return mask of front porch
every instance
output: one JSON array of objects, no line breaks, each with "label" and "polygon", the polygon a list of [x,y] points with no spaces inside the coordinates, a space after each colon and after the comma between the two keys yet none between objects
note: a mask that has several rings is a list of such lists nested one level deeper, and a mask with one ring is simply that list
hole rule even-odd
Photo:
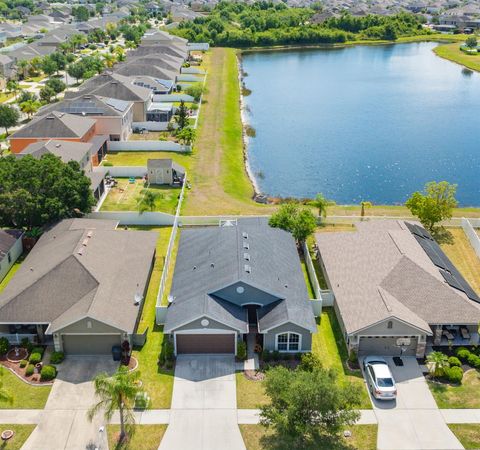
[{"label": "front porch", "polygon": [[35,344],[53,344],[53,336],[45,335],[45,331],[48,325],[22,324],[5,324],[0,326],[0,338],[7,338],[11,345],[21,345],[22,340],[26,339]]},{"label": "front porch", "polygon": [[474,346],[479,344],[479,340],[480,338],[478,330],[478,325],[438,325],[433,327],[433,336],[427,338],[427,346],[446,346],[450,347],[455,346]]}]

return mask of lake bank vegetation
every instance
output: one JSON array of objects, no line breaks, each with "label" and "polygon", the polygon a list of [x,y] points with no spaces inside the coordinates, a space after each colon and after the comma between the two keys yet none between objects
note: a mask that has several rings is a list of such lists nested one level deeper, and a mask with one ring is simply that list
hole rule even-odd
[{"label": "lake bank vegetation", "polygon": [[433,34],[430,30],[423,27],[424,18],[409,13],[401,13],[390,16],[370,15],[356,18],[346,13],[339,17],[332,17],[319,24],[312,20],[316,12],[313,8],[288,8],[282,3],[276,4],[264,1],[251,4],[223,2],[218,4],[208,16],[196,18],[192,21],[184,21],[172,32],[193,42],[208,42],[212,45],[237,48],[303,44],[331,44],[362,40],[378,40],[393,41],[401,37]]}]

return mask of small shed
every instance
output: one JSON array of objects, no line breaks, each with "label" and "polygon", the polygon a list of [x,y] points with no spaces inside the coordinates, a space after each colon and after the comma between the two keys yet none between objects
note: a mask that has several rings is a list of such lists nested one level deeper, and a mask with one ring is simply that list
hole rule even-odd
[{"label": "small shed", "polygon": [[177,184],[182,185],[185,177],[185,169],[180,165],[176,163],[171,159],[148,159],[147,164],[148,180],[150,184],[165,185],[173,185]]},{"label": "small shed", "polygon": [[1,282],[23,251],[23,246],[22,241],[23,231],[14,229],[2,229],[0,232],[0,282]]}]

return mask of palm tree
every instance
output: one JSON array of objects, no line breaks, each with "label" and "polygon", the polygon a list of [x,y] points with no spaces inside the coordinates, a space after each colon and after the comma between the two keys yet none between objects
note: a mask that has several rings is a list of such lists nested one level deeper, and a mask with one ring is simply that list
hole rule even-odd
[{"label": "palm tree", "polygon": [[19,86],[18,82],[14,80],[9,80],[6,85],[8,91],[10,92],[14,92],[15,94],[15,99],[16,99]]},{"label": "palm tree", "polygon": [[442,376],[444,374],[444,370],[449,367],[448,359],[447,355],[446,355],[438,351],[434,351],[427,355],[426,360],[428,369],[430,374],[435,378]]},{"label": "palm tree", "polygon": [[133,425],[135,421],[133,413],[133,409],[136,397],[141,391],[138,381],[141,373],[137,371],[129,372],[125,366],[121,366],[115,374],[111,377],[105,373],[97,375],[93,381],[95,392],[95,396],[99,398],[99,402],[90,408],[87,413],[88,420],[92,421],[94,416],[101,412],[106,420],[110,421],[114,413],[118,410],[120,417],[120,434],[119,441],[123,442],[126,436],[126,425]]},{"label": "palm tree", "polygon": [[147,211],[154,211],[155,207],[155,203],[158,196],[158,194],[156,194],[149,190],[144,190],[142,195],[138,200],[137,204],[139,213],[142,214]]},{"label": "palm tree", "polygon": [[21,71],[23,80],[24,79],[27,78],[28,72],[28,71],[30,64],[27,60],[21,60],[17,62],[17,69]]},{"label": "palm tree", "polygon": [[35,100],[29,100],[24,102],[19,105],[20,109],[23,113],[27,114],[27,117],[30,118],[37,112],[40,107],[41,106],[39,102]]},{"label": "palm tree", "polygon": [[309,202],[309,204],[317,208],[318,208],[318,213],[319,217],[323,217],[325,220],[327,216],[327,210],[329,206],[331,206],[335,205],[335,202],[326,198],[322,193],[318,193],[313,201]]},{"label": "palm tree", "polygon": [[365,210],[368,208],[372,207],[374,205],[371,202],[367,201],[363,201],[360,203],[361,207],[361,214],[360,214],[362,218],[365,216]]}]

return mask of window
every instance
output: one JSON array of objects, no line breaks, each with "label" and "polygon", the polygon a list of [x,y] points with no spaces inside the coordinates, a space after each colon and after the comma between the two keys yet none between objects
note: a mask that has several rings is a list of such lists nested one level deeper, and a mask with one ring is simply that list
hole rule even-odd
[{"label": "window", "polygon": [[8,263],[12,263],[10,262],[12,261],[11,256],[9,252],[7,255],[8,261]]},{"label": "window", "polygon": [[389,321],[387,325],[388,330],[389,329],[392,329],[393,327],[393,322],[391,321]]},{"label": "window", "polygon": [[300,350],[300,335],[296,333],[288,332],[289,333],[284,333],[277,335],[276,349],[279,351],[286,351],[295,352]]}]

